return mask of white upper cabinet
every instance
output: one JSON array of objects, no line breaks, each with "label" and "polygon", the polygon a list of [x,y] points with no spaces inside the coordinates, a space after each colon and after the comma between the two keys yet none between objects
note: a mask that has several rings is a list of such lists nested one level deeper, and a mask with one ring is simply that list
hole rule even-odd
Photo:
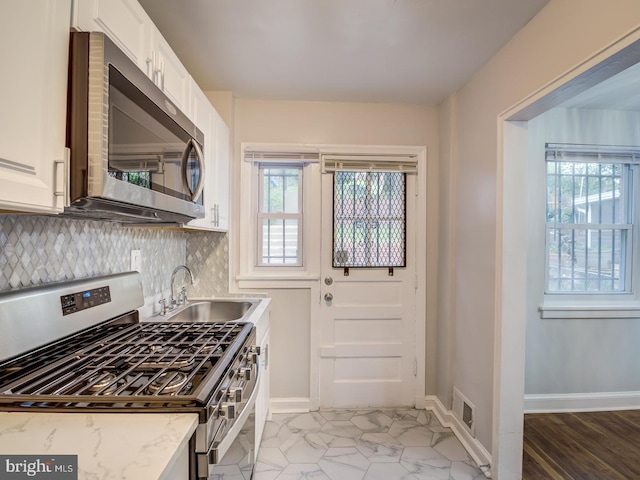
[{"label": "white upper cabinet", "polygon": [[72,21],[74,27],[82,31],[100,31],[106,33],[113,42],[122,50],[144,71],[151,77],[153,73],[152,69],[151,44],[151,31],[156,28],[153,23],[137,0],[74,0],[74,13]]},{"label": "white upper cabinet", "polygon": [[216,218],[214,224],[215,229],[221,231],[227,231],[229,227],[229,221],[230,175],[230,130],[220,115],[215,111],[215,170],[214,205]]},{"label": "white upper cabinet", "polygon": [[73,26],[82,31],[100,31],[105,33],[134,61],[175,104],[184,113],[189,116],[189,88],[190,76],[188,72],[137,0],[75,0],[74,7]]},{"label": "white upper cabinet", "polygon": [[205,158],[205,177],[204,196],[205,218],[193,220],[186,226],[224,232],[228,231],[229,205],[229,186],[230,180],[229,176],[230,168],[229,164],[230,132],[226,124],[197,84],[192,79],[190,91],[192,118],[197,127],[202,130],[205,136],[204,154]]},{"label": "white upper cabinet", "polygon": [[0,0],[0,38],[3,46],[0,50],[0,61],[4,71],[0,78],[0,103],[2,110],[0,117],[0,209],[41,212],[59,212],[64,206],[66,108],[71,0],[48,0],[28,1]]},{"label": "white upper cabinet", "polygon": [[187,226],[196,228],[213,229],[215,217],[213,195],[215,184],[215,159],[214,161],[215,153],[214,147],[215,135],[215,123],[214,119],[215,111],[213,107],[206,96],[192,79],[190,86],[191,92],[190,98],[191,102],[190,109],[192,118],[197,127],[204,133],[205,142],[203,151],[205,160],[203,200],[204,200],[205,217],[200,219],[196,219],[189,222]]},{"label": "white upper cabinet", "polygon": [[[205,174],[204,196],[205,218],[191,221],[185,227],[221,231],[227,231],[229,222],[230,147],[229,128],[215,110],[206,96],[194,81],[162,35],[137,0],[74,0],[71,26],[82,31],[100,31],[106,33],[154,82],[180,110],[188,116],[204,134]],[[64,50],[65,81],[68,52]],[[46,78],[40,75],[36,78]]]},{"label": "white upper cabinet", "polygon": [[151,56],[153,67],[153,80],[173,102],[184,113],[194,119],[189,110],[189,89],[191,78],[188,72],[159,31],[155,27],[152,29]]}]

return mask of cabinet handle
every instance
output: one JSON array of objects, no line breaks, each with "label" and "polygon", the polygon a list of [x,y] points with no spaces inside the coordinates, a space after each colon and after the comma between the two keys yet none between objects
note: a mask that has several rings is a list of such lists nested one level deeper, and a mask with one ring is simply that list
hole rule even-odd
[{"label": "cabinet handle", "polygon": [[153,79],[154,84],[159,87],[160,85],[160,80],[161,68],[160,64],[159,57],[156,51],[155,50],[152,54],[153,62]]},{"label": "cabinet handle", "polygon": [[161,73],[161,90],[163,91],[165,90],[164,85],[165,74],[164,67],[164,60],[161,60],[160,65],[162,66],[160,67]]},{"label": "cabinet handle", "polygon": [[[55,176],[54,180],[56,188],[54,191],[54,196],[63,198],[63,206],[69,206],[69,190],[68,186],[69,178],[69,169],[70,149],[65,147],[64,152],[64,160],[54,160],[55,170]],[[58,184],[61,184],[61,190],[57,190]]]}]

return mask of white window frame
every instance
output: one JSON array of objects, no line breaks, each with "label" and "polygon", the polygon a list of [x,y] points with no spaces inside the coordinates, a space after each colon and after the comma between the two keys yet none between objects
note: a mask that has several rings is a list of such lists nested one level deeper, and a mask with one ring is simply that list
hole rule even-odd
[{"label": "white window frame", "polygon": [[[626,292],[547,292],[548,280],[548,265],[547,250],[548,226],[545,219],[543,250],[545,257],[545,285],[542,303],[539,308],[540,317],[546,319],[624,318],[637,318],[640,310],[640,206],[631,205],[632,209],[630,220],[632,224],[629,233],[630,240],[626,246],[627,250],[626,276],[625,281],[628,287]],[[579,146],[573,145],[568,148],[578,151],[582,148],[585,153],[604,156],[609,155],[628,155],[628,159],[624,161],[614,159],[603,161],[605,163],[630,163],[630,180],[634,188],[630,193],[629,203],[640,201],[640,157],[635,155],[640,153],[640,149],[628,149],[616,147],[589,145]],[[547,200],[546,188],[547,184],[545,160],[544,177],[545,193],[543,199],[545,207]],[[571,224],[567,224],[567,228],[573,228]]]},{"label": "white window frame", "polygon": [[[303,194],[304,186],[304,163],[293,163],[257,162],[256,165],[258,172],[258,202],[256,216],[256,234],[257,232],[256,245],[257,249],[255,259],[256,267],[273,267],[277,268],[292,267],[299,267],[304,266],[303,256],[304,248],[303,237],[304,223],[304,198]],[[264,211],[264,170],[268,168],[281,169],[294,169],[298,170],[298,213],[289,213],[279,212],[273,213]],[[291,219],[298,220],[297,251],[297,258],[295,263],[267,263],[263,262],[264,254],[264,220],[268,219],[285,220]]]},{"label": "white window frame", "polygon": [[[253,288],[266,282],[274,288],[296,285],[296,288],[306,282],[314,283],[318,281],[319,260],[309,253],[320,249],[319,231],[314,218],[319,216],[320,181],[319,148],[296,144],[279,144],[243,143],[240,148],[242,159],[239,163],[239,185],[238,208],[239,221],[242,226],[237,244],[239,251],[234,260],[238,262],[237,273],[235,280],[240,288]],[[299,233],[301,240],[299,253],[301,261],[299,265],[289,264],[269,264],[259,265],[259,242],[262,241],[258,227],[258,208],[261,189],[260,180],[260,165],[270,164],[277,165],[302,165],[302,181],[300,190],[302,197],[302,223]]]}]

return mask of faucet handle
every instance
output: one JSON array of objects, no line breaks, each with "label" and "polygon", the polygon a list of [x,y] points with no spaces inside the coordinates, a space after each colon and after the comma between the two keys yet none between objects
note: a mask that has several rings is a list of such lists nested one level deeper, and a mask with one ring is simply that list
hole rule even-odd
[{"label": "faucet handle", "polygon": [[181,304],[187,303],[188,300],[187,295],[187,291],[185,286],[183,286],[178,296],[178,302],[179,306]]},{"label": "faucet handle", "polygon": [[165,298],[161,298],[158,302],[161,306],[161,314],[164,315],[166,314],[168,309],[167,306],[167,301]]}]

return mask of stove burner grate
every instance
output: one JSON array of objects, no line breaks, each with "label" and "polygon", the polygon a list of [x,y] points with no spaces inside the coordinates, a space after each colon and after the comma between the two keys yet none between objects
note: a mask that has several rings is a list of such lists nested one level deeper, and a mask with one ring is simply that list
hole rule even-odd
[{"label": "stove burner grate", "polygon": [[[58,350],[67,352],[48,361],[46,348],[37,353],[40,357],[0,364],[0,405],[15,402],[37,402],[41,407],[66,406],[87,406],[98,405],[107,409],[108,405],[158,406],[165,402],[193,406],[205,403],[227,371],[228,367],[237,355],[242,355],[241,348],[253,330],[250,323],[167,323],[141,323],[94,328],[105,333],[102,337],[91,329],[92,343],[75,336],[60,343]],[[10,379],[3,380],[1,372],[10,370]],[[35,364],[39,366],[34,369],[28,367]]]}]

